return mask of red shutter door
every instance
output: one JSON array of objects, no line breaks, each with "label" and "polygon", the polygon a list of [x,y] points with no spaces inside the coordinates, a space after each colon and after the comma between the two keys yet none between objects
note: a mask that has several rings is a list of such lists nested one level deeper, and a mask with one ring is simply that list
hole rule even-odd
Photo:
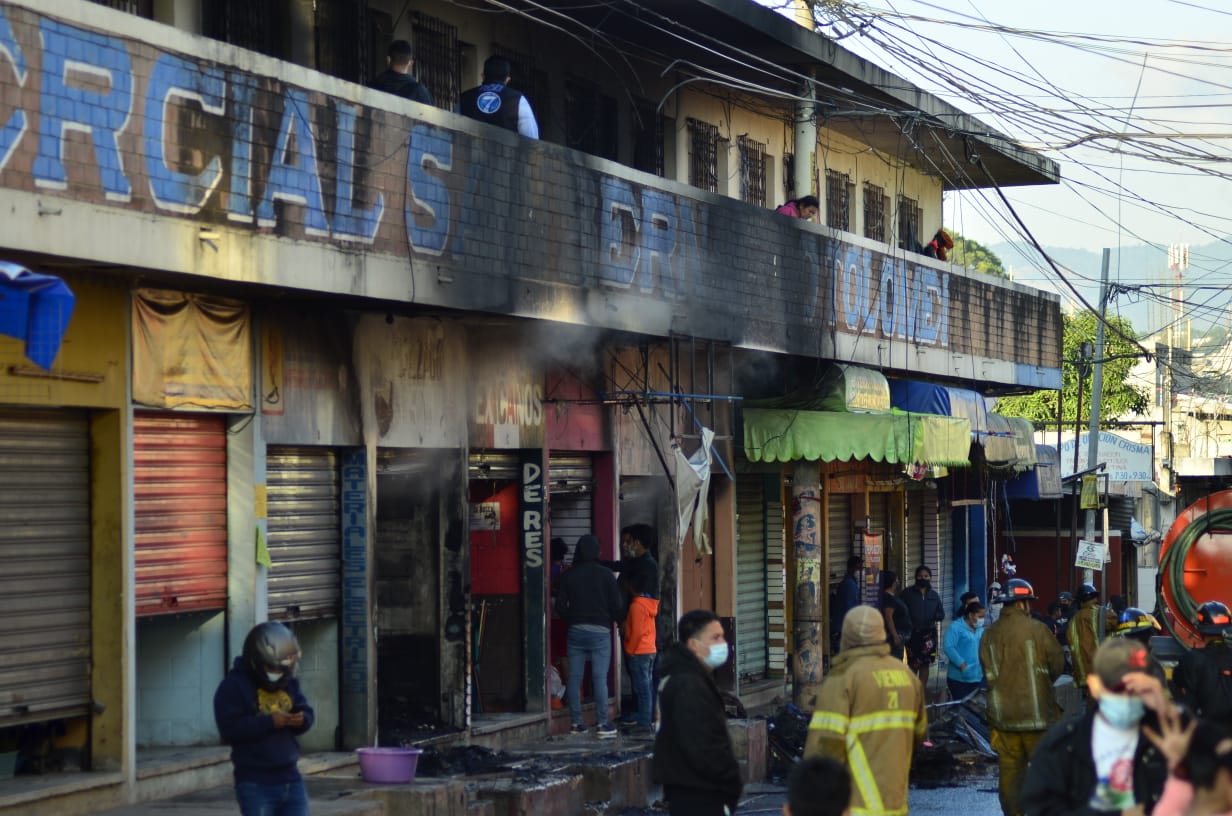
[{"label": "red shutter door", "polygon": [[219,416],[167,413],[137,413],[134,417],[134,455],[136,558],[136,608],[138,617],[225,608],[227,593],[227,503],[225,418]]}]

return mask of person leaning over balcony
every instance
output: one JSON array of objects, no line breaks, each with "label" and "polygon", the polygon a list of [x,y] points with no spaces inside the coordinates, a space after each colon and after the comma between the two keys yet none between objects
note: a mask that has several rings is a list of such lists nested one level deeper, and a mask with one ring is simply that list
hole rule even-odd
[{"label": "person leaning over balcony", "polygon": [[429,90],[411,75],[414,64],[414,56],[411,44],[404,40],[396,40],[390,45],[387,55],[387,69],[374,79],[371,86],[375,89],[394,94],[416,102],[432,105],[433,99]]},{"label": "person leaning over balcony", "polygon": [[509,60],[495,55],[485,60],[483,72],[483,84],[466,91],[461,95],[458,112],[470,118],[496,125],[516,132],[525,137],[533,139],[539,139],[539,127],[529,102],[521,92],[509,87],[512,76],[512,66]]},{"label": "person leaning over balcony", "polygon": [[776,208],[775,213],[789,215],[794,217],[811,221],[816,219],[820,211],[820,203],[817,197],[811,195],[807,195],[796,199],[791,200]]}]

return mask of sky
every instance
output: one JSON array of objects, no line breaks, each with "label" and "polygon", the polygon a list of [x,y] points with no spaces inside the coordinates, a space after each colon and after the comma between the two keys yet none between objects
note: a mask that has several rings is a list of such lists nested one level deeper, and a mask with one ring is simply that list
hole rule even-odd
[{"label": "sky", "polygon": [[[841,37],[840,45],[887,68],[1058,162],[1063,184],[1004,190],[1030,232],[1046,247],[1088,249],[1089,256],[1074,254],[1084,268],[1069,270],[1089,294],[1094,292],[1102,247],[1113,249],[1112,278],[1132,287],[1158,282],[1168,277],[1168,244],[1188,244],[1191,248],[1187,283],[1224,286],[1232,269],[1232,209],[1232,4],[1225,0],[953,0],[860,0],[835,4],[842,11],[823,13],[823,31]],[[990,247],[1025,240],[994,193],[948,193],[945,202],[945,225]],[[1006,257],[1018,282],[1059,291],[1066,289],[1042,260]],[[1229,322],[1228,292],[1203,291],[1204,316]],[[1146,289],[1141,293],[1149,299],[1166,290]],[[1121,264],[1133,250],[1134,263]]]}]

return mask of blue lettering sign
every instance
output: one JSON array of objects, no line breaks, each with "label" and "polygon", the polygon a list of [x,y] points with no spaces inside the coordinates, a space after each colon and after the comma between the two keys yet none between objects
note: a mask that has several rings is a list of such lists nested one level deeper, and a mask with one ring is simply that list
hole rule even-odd
[{"label": "blue lettering sign", "polygon": [[[24,87],[28,75],[23,53],[2,8],[0,8],[0,56],[6,59],[13,67],[19,87]],[[0,171],[4,168],[11,157],[27,128],[28,122],[26,112],[17,108],[0,130]]]},{"label": "blue lettering sign", "polygon": [[365,210],[357,210],[354,206],[355,191],[354,186],[355,160],[356,107],[347,104],[337,103],[337,185],[335,197],[334,228],[334,237],[343,240],[351,240],[372,243],[379,228],[384,209],[384,195],[378,192],[374,206]]},{"label": "blue lettering sign", "polygon": [[[343,689],[352,698],[366,697],[368,690],[368,641],[369,621],[367,507],[367,462],[365,449],[345,452],[342,464],[342,599],[341,624]],[[358,702],[353,698],[349,703],[358,707]]]},{"label": "blue lettering sign", "polygon": [[[675,197],[666,192],[645,188],[642,195],[643,222],[640,231],[642,236],[640,258],[644,274],[641,285],[642,291],[652,291],[658,288],[665,294],[675,293],[675,282],[672,265],[677,246],[676,236]],[[656,288],[656,274],[658,283]]]},{"label": "blue lettering sign", "polygon": [[641,246],[636,234],[640,219],[639,209],[631,185],[619,179],[605,177],[601,180],[600,243],[599,278],[606,283],[624,288],[631,286],[634,280],[641,252]]},{"label": "blue lettering sign", "polygon": [[212,67],[203,68],[197,63],[172,54],[163,54],[155,63],[151,73],[145,104],[144,136],[147,173],[151,194],[157,206],[168,211],[186,214],[198,214],[221,180],[223,172],[221,159],[217,156],[212,157],[205,168],[197,174],[186,174],[172,169],[168,162],[165,147],[166,120],[168,111],[179,101],[197,101],[205,113],[221,115],[225,112],[226,83],[222,70]]},{"label": "blue lettering sign", "polygon": [[132,100],[132,75],[129,55],[121,41],[44,18],[39,23],[43,52],[41,81],[38,153],[33,166],[35,185],[51,189],[67,189],[69,178],[62,158],[67,131],[76,130],[90,135],[103,191],[108,200],[126,202],[131,199],[131,186],[124,172],[118,140],[129,119]]},{"label": "blue lettering sign", "polygon": [[408,155],[407,177],[410,186],[404,208],[409,240],[413,251],[436,256],[444,255],[449,247],[451,194],[440,173],[452,170],[454,136],[452,132],[428,125],[415,125],[411,131]]},{"label": "blue lettering sign", "polygon": [[255,76],[232,72],[229,77],[231,95],[232,117],[230,184],[227,209],[229,220],[251,223],[253,215],[253,164],[252,160],[254,135],[253,120],[253,105],[256,88]]},{"label": "blue lettering sign", "polygon": [[258,226],[267,227],[276,226],[275,201],[287,201],[304,206],[304,230],[311,235],[329,235],[330,229],[325,213],[316,156],[315,139],[311,121],[311,112],[306,92],[288,87],[284,93],[284,108],[275,150],[266,182],[264,195],[257,209]]}]

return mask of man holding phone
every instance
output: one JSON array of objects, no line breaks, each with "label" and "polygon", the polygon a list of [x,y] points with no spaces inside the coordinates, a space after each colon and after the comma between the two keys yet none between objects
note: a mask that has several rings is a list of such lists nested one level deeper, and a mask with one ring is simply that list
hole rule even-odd
[{"label": "man holding phone", "polygon": [[306,790],[297,766],[299,747],[296,737],[311,729],[315,713],[300,689],[295,673],[301,654],[297,639],[284,624],[267,621],[254,627],[246,638],[243,651],[219,686],[214,697],[215,720],[223,741],[231,745],[236,795],[243,816],[308,816],[308,804]]}]

